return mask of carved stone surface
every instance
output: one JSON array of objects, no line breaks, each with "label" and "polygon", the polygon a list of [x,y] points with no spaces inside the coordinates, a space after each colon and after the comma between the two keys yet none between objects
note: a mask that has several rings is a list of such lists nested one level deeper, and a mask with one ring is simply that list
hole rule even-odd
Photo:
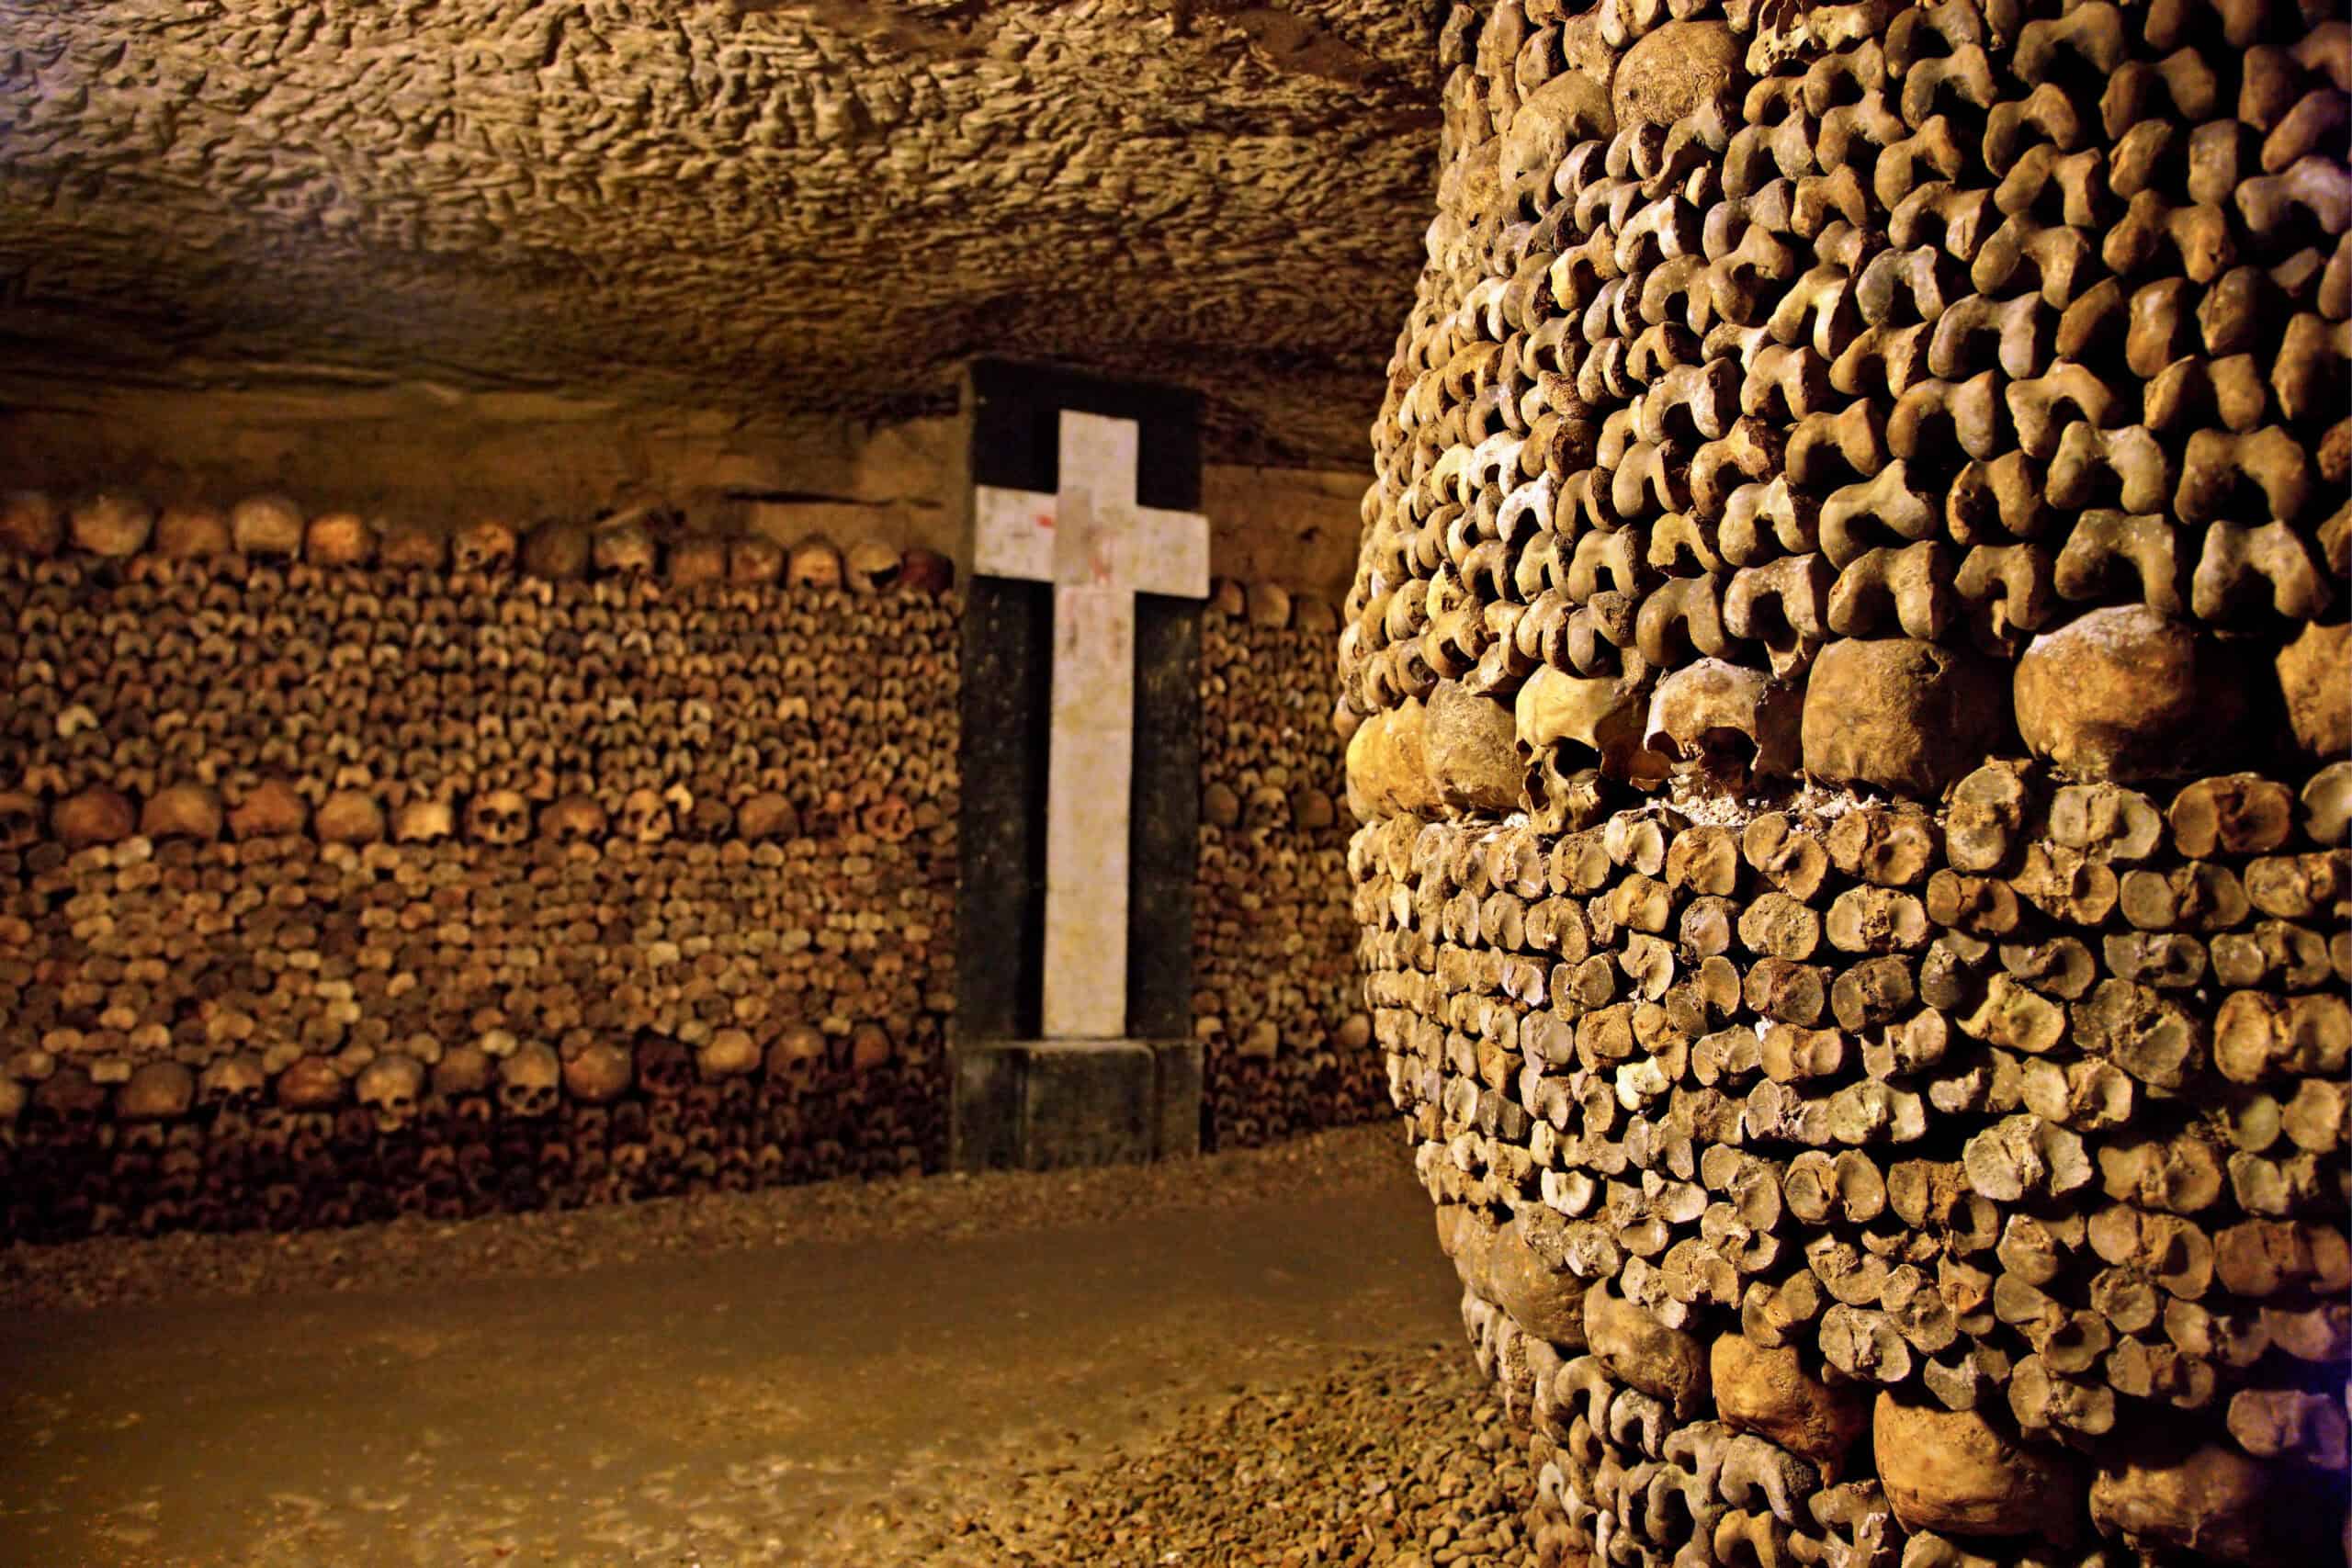
[{"label": "carved stone surface", "polygon": [[[1454,8],[1442,44],[1447,122],[1430,264],[1392,365],[1360,569],[1340,638],[1356,895],[1375,1026],[1482,1364],[1532,1427],[1546,1555],[1615,1564],[1830,1562],[1857,1567],[2341,1560],[2351,1317],[2345,1164],[2352,908],[2340,649],[2346,542],[2346,321],[2352,308],[2352,179],[2342,161],[2352,28],[2290,5],[1898,4],[1796,7],[1505,0]],[[1469,714],[1510,711],[1518,784],[1464,765]]]},{"label": "carved stone surface", "polygon": [[1396,0],[1303,0],[1287,7],[1017,0],[560,6],[480,0],[400,15],[350,3],[268,14],[191,11],[168,0],[113,0],[95,6],[0,6],[0,91],[14,107],[0,135],[0,271],[32,281],[11,303],[12,337],[40,373],[291,386],[418,376],[481,391],[570,385],[673,406],[878,411],[952,402],[949,367],[977,348],[1202,385],[1220,456],[1352,457],[1389,323],[1407,299],[1417,236],[1365,214],[1401,211],[1426,186],[1435,138],[1424,6]]}]

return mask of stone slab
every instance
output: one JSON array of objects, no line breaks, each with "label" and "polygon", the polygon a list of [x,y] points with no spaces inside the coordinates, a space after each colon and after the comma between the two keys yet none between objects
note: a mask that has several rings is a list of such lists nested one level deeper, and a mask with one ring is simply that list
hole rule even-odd
[{"label": "stone slab", "polygon": [[965,586],[960,708],[956,998],[954,1030],[959,1039],[1031,1038],[1041,1032],[1046,863],[1046,820],[1049,705],[1038,697],[1046,685],[1052,655],[1053,588],[1046,583],[977,577]]},{"label": "stone slab", "polygon": [[970,572],[981,576],[1044,581],[1053,578],[1058,533],[1053,498],[1035,492],[981,485],[973,491],[973,538],[970,552]]},{"label": "stone slab", "polygon": [[955,1170],[974,1171],[1018,1168],[1021,1162],[1026,1055],[1021,1050],[980,1045],[953,1051],[949,1167]]},{"label": "stone slab", "polygon": [[969,1171],[997,1168],[1046,1169],[1137,1162],[1197,1154],[1200,1145],[1202,1054],[1198,1043],[1191,1041],[998,1041],[964,1043],[955,1050],[949,1162],[952,1168]]},{"label": "stone slab", "polygon": [[1157,1075],[1157,1104],[1155,1110],[1155,1156],[1161,1159],[1193,1156],[1201,1153],[1203,1134],[1202,1101],[1205,1058],[1202,1043],[1193,1039],[1178,1039],[1153,1043]]},{"label": "stone slab", "polygon": [[1124,1041],[1046,1041],[1028,1045],[1023,1107],[1021,1164],[1027,1169],[1045,1169],[1148,1161],[1155,1154],[1158,1116],[1157,1055],[1146,1044]]}]

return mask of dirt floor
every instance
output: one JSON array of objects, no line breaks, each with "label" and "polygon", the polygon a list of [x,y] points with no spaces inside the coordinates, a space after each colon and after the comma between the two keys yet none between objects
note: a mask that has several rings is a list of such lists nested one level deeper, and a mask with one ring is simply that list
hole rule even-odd
[{"label": "dirt floor", "polygon": [[0,1564],[578,1564],[1521,1563],[1527,1475],[1467,1357],[1452,1279],[1394,1130],[1384,1124],[1261,1151],[1136,1170],[829,1187],[606,1211],[297,1236],[187,1237],[0,1253]]}]

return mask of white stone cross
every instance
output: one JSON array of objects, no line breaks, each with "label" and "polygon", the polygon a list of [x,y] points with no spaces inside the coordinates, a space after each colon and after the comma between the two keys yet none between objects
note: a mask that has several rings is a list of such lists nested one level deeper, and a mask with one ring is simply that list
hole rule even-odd
[{"label": "white stone cross", "polygon": [[1107,1040],[1126,1032],[1126,955],[1136,592],[1203,598],[1208,588],[1208,530],[1204,515],[1141,507],[1136,501],[1137,423],[1065,410],[1059,419],[1057,494],[976,486],[974,572],[1055,583],[1042,1021],[1046,1039]]}]

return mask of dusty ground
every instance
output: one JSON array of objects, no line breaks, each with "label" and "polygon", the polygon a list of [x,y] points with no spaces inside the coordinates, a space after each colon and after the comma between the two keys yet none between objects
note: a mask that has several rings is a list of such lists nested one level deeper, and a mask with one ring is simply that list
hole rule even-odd
[{"label": "dusty ground", "polygon": [[1451,1278],[1390,1128],[1381,1125],[1267,1150],[1136,1171],[832,1187],[612,1211],[291,1237],[184,1238],[0,1253],[0,1562],[36,1564],[468,1564],[1520,1563],[1526,1477],[1463,1348]]}]

